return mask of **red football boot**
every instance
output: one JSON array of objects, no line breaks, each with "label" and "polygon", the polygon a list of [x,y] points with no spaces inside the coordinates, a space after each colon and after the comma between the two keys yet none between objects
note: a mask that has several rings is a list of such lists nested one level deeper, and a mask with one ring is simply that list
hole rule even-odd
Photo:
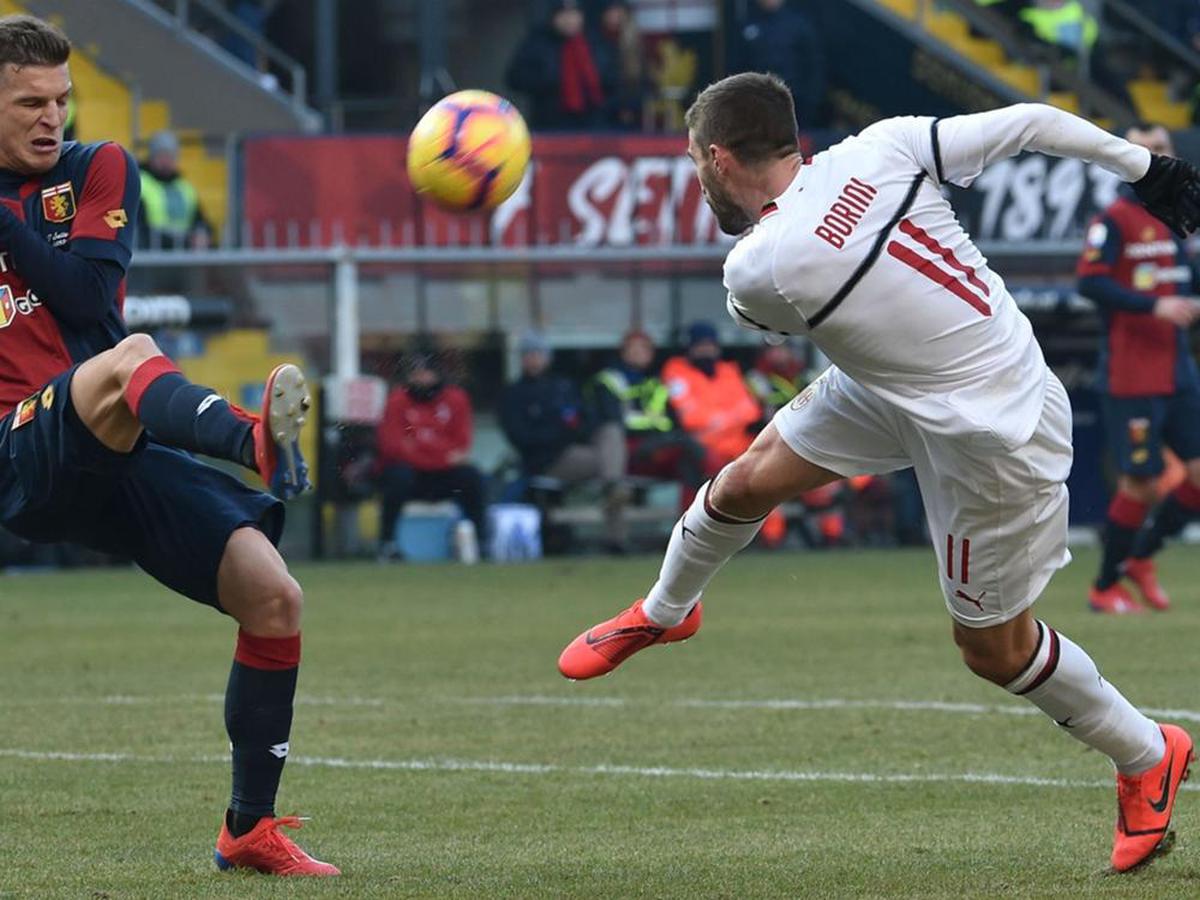
[{"label": "red football boot", "polygon": [[1109,587],[1102,589],[1092,586],[1089,590],[1088,604],[1091,610],[1095,612],[1111,614],[1134,614],[1144,612],[1144,608],[1138,604],[1124,587],[1117,582]]},{"label": "red football boot", "polygon": [[644,600],[640,599],[630,607],[611,619],[597,625],[581,634],[564,649],[558,661],[558,668],[562,675],[572,680],[584,680],[609,673],[631,655],[651,645],[688,640],[698,631],[702,620],[702,605],[698,600],[681,623],[670,628],[658,625],[647,618],[642,610]]},{"label": "red football boot", "polygon": [[261,414],[251,413],[231,403],[230,408],[236,414],[253,425],[252,435],[256,468],[270,492],[282,500],[289,500],[311,488],[307,465],[301,453],[298,440],[312,402],[303,373],[296,365],[280,364],[269,374],[264,389]]},{"label": "red football boot", "polygon": [[1111,860],[1112,868],[1117,872],[1126,872],[1171,849],[1173,834],[1169,829],[1174,804],[1180,784],[1190,776],[1190,765],[1194,755],[1192,738],[1182,728],[1172,725],[1161,725],[1166,747],[1163,760],[1147,772],[1134,776],[1117,775],[1118,813],[1114,833],[1114,842]]},{"label": "red football boot", "polygon": [[249,868],[265,874],[285,876],[336,876],[342,874],[335,866],[315,859],[306,853],[280,830],[281,826],[296,829],[302,828],[302,819],[292,816],[282,817],[264,817],[246,834],[235,838],[223,822],[218,838],[214,857],[217,867],[223,871],[239,868]]},{"label": "red football boot", "polygon": [[1142,559],[1130,558],[1123,564],[1123,574],[1133,582],[1146,604],[1156,610],[1163,611],[1167,610],[1170,605],[1169,597],[1157,579],[1155,564],[1151,558]]}]

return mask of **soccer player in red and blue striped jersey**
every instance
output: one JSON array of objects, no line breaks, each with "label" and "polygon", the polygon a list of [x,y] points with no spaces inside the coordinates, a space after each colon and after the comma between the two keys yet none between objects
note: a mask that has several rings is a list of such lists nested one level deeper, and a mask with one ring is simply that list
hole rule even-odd
[{"label": "soccer player in red and blue striped jersey", "polygon": [[[1108,444],[1118,471],[1117,489],[1108,509],[1100,571],[1089,592],[1089,606],[1098,612],[1125,613],[1143,610],[1120,582],[1122,574],[1131,580],[1148,606],[1165,611],[1170,602],[1157,577],[1152,556],[1189,521],[1200,516],[1200,375],[1188,342],[1188,329],[1200,316],[1196,276],[1183,241],[1141,204],[1126,185],[1121,187],[1119,197],[1091,223],[1077,268],[1079,292],[1097,304],[1106,327],[1099,372]],[[1170,447],[1186,465],[1188,477],[1155,508],[1158,478],[1164,470],[1163,447]],[[1174,156],[1170,133],[1160,125],[1130,128],[1126,138],[1159,155]]]},{"label": "soccer player in red and blue striped jersey", "polygon": [[[300,824],[294,817],[275,818],[274,801],[288,748],[300,648],[301,592],[275,547],[283,526],[282,502],[308,485],[296,442],[309,402],[303,376],[295,366],[280,366],[268,378],[261,417],[243,412],[207,388],[189,383],[146,335],[130,335],[122,318],[125,273],[130,261],[139,190],[137,167],[127,152],[114,143],[82,144],[62,141],[70,91],[69,42],[59,29],[29,15],[0,18],[0,459],[0,524],[30,541],[67,541],[131,559],[167,587],[228,614],[241,625],[226,695],[225,720],[232,747],[233,792],[217,842],[216,861],[220,869],[243,867],[281,875],[337,875],[338,869],[304,854],[279,828]],[[255,490],[191,456],[192,452],[232,461],[259,472],[275,497]]]}]

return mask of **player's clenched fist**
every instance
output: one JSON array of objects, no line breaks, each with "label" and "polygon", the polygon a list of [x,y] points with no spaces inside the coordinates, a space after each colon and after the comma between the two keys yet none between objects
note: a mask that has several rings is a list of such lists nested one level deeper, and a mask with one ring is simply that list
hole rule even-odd
[{"label": "player's clenched fist", "polygon": [[1185,161],[1168,156],[1152,154],[1149,168],[1145,176],[1131,185],[1144,206],[1173,230],[1182,239],[1200,227],[1200,171]]}]

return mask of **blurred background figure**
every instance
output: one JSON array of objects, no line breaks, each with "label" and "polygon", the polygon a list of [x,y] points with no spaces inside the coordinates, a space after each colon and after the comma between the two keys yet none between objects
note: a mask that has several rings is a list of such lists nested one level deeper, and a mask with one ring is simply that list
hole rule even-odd
[{"label": "blurred background figure", "polygon": [[806,355],[794,341],[789,340],[777,345],[766,345],[759,350],[754,366],[746,375],[747,384],[763,408],[764,417],[769,417],[793,399],[808,383],[808,367]]},{"label": "blurred background figure", "polygon": [[627,474],[676,480],[680,483],[682,506],[689,505],[704,478],[706,451],[690,434],[680,428],[672,413],[668,388],[658,376],[654,366],[656,350],[653,340],[644,331],[634,330],[623,336],[618,362],[598,373],[589,385],[589,397],[598,423],[618,423],[624,432],[628,457],[626,467]]},{"label": "blurred background figure", "polygon": [[625,0],[614,0],[603,5],[594,43],[599,60],[597,72],[601,73],[602,87],[607,93],[607,107],[602,125],[618,129],[637,129],[642,127],[644,115],[643,107],[648,88],[648,84],[642,36],[634,18],[630,3]]},{"label": "blurred background figure", "polygon": [[779,76],[792,92],[799,126],[803,129],[824,123],[821,108],[825,93],[825,76],[824,55],[815,28],[808,17],[782,0],[751,0],[746,17],[734,37],[730,71],[769,71]]},{"label": "blurred background figure", "polygon": [[669,358],[662,368],[662,378],[668,388],[671,407],[678,422],[706,451],[705,476],[711,476],[747,449],[762,420],[763,410],[746,385],[738,362],[722,359],[722,351],[715,326],[709,321],[695,321],[687,329],[685,354]]},{"label": "blurred background figure", "polygon": [[618,55],[611,49],[604,51],[598,47],[599,37],[595,30],[587,29],[584,13],[576,0],[555,0],[546,21],[532,29],[519,46],[507,69],[506,82],[511,89],[526,94],[530,100],[528,122],[531,129],[560,130],[600,127],[607,124],[618,79]]},{"label": "blurred background figure", "polygon": [[466,461],[472,444],[473,418],[471,403],[463,388],[448,383],[435,354],[422,347],[405,358],[402,381],[390,391],[382,420],[377,431],[377,454],[378,480],[381,496],[380,557],[397,557],[396,534],[404,504],[411,500],[429,501],[452,500],[475,527],[478,544],[485,547],[484,480],[478,468]]},{"label": "blurred background figure", "polygon": [[180,141],[173,132],[163,130],[152,135],[147,144],[147,156],[141,163],[141,191],[140,210],[137,220],[139,247],[155,249],[202,249],[210,245],[213,237],[212,230],[201,210],[196,189],[179,169]]},{"label": "blurred background figure", "polygon": [[[678,422],[705,450],[704,474],[709,478],[746,450],[765,421],[762,407],[750,391],[738,362],[722,359],[722,351],[715,326],[709,321],[695,321],[687,328],[686,354],[668,359],[662,369],[662,377],[668,388],[672,409]],[[781,512],[777,510],[769,516],[760,533],[762,541],[771,547],[782,543],[786,535],[786,522]]]},{"label": "blurred background figure", "polygon": [[[1193,358],[1188,331],[1200,317],[1197,276],[1186,248],[1164,224],[1142,206],[1129,186],[1121,185],[1117,198],[1091,223],[1077,267],[1079,293],[1096,303],[1107,331],[1100,357],[1099,381],[1109,448],[1118,474],[1103,533],[1103,550],[1099,573],[1089,592],[1089,607],[1097,612],[1126,613],[1142,609],[1120,579],[1130,579],[1147,606],[1165,610],[1169,598],[1158,582],[1152,557],[1190,521],[1200,517],[1200,373]],[[1128,129],[1125,138],[1160,155],[1175,155],[1169,132],[1160,125],[1144,124]],[[1165,447],[1182,459],[1188,475],[1181,483],[1162,486]]]},{"label": "blurred background figure", "polygon": [[550,371],[551,349],[544,335],[530,330],[518,342],[522,375],[507,387],[501,399],[500,420],[505,436],[520,455],[522,474],[527,479],[537,476],[554,480],[567,487],[593,480],[599,480],[604,499],[605,542],[609,550],[620,551],[628,544],[624,510],[628,497],[622,481],[626,459],[624,429],[619,422],[593,423],[576,382]]}]

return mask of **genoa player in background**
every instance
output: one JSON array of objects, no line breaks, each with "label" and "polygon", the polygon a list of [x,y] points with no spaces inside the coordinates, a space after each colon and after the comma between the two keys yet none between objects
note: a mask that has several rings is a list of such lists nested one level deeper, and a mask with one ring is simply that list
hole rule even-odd
[{"label": "genoa player in background", "polygon": [[[296,443],[309,403],[303,376],[295,366],[279,366],[268,379],[261,418],[244,412],[206,388],[189,383],[146,335],[128,335],[121,313],[139,196],[137,167],[119,145],[63,143],[70,87],[68,39],[56,28],[31,16],[0,17],[0,456],[0,523],[30,541],[67,541],[131,559],[167,587],[232,616],[240,625],[224,713],[232,748],[233,792],[217,841],[216,862],[221,869],[244,867],[281,875],[337,875],[337,868],[306,855],[279,828],[300,824],[294,817],[275,818],[274,800],[287,752],[299,658],[302,593],[275,547],[283,526],[282,502],[307,487],[307,474]],[[255,491],[183,451],[234,461],[259,473],[275,496]]]},{"label": "genoa player in background", "polygon": [[[1129,187],[1122,184],[1118,198],[1091,223],[1077,270],[1079,292],[1098,305],[1107,329],[1100,361],[1100,379],[1108,444],[1118,471],[1117,489],[1108,510],[1100,572],[1088,594],[1091,609],[1108,613],[1140,612],[1143,608],[1120,582],[1122,575],[1131,580],[1148,607],[1167,610],[1170,599],[1159,583],[1151,557],[1190,520],[1200,515],[1200,373],[1190,351],[1187,330],[1200,316],[1200,303],[1191,295],[1197,292],[1196,276],[1182,241],[1140,203]],[[1158,481],[1164,469],[1163,448],[1168,446],[1186,465],[1186,479],[1149,515],[1158,497]],[[1126,138],[1158,155],[1174,156],[1170,135],[1160,124],[1130,128]]]}]

